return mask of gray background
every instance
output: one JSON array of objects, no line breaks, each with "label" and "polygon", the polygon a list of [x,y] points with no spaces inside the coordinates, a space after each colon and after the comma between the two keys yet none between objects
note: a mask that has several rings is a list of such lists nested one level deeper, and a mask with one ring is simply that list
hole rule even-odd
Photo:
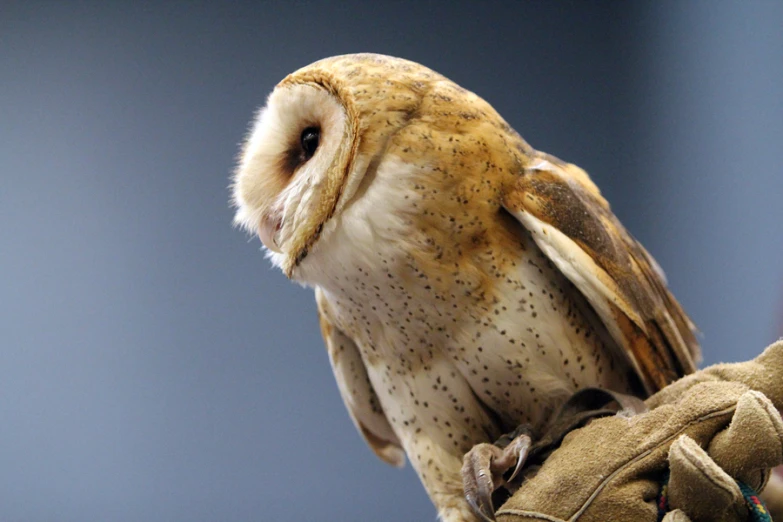
[{"label": "gray background", "polygon": [[703,330],[706,362],[749,358],[778,336],[783,292],[783,95],[783,2],[547,3],[386,3],[359,1],[336,4],[294,2],[269,4],[28,2],[0,2],[0,521],[60,521],[435,520],[435,513],[409,467],[399,472],[377,461],[355,432],[340,401],[320,338],[311,293],[291,284],[262,258],[257,241],[232,228],[227,186],[237,148],[255,108],[284,74],[326,55],[362,51],[390,53],[422,62],[486,98],[535,146],[587,168],[621,217],[665,267],[675,292]]}]

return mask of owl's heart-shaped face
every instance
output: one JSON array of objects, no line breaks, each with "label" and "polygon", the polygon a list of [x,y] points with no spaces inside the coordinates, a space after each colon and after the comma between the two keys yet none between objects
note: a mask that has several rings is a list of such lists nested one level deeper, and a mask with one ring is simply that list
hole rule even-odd
[{"label": "owl's heart-shaped face", "polygon": [[234,186],[234,197],[238,210],[234,221],[251,232],[257,234],[278,266],[285,267],[304,255],[316,228],[325,221],[325,213],[332,211],[324,204],[334,197],[336,180],[332,179],[340,170],[346,140],[350,139],[346,112],[338,100],[321,86],[306,84],[289,84],[278,87],[270,96],[266,105],[259,113],[243,151]]},{"label": "owl's heart-shaped face", "polygon": [[[418,134],[411,139],[420,142],[433,132],[460,134],[449,114],[467,114],[471,104],[486,102],[424,66],[401,59],[371,54],[359,54],[329,58],[299,69],[280,82],[257,117],[243,149],[234,180],[233,197],[237,210],[235,222],[261,238],[273,262],[290,277],[316,242],[329,233],[329,221],[349,205],[368,172],[386,157],[391,138],[415,125],[419,127]],[[410,156],[405,161],[427,162],[434,155],[432,150],[415,155],[411,149],[419,150],[414,142],[413,147],[403,147]]]}]

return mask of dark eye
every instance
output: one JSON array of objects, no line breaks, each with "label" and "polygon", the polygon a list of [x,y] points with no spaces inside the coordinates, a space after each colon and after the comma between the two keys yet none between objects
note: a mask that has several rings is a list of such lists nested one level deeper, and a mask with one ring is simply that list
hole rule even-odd
[{"label": "dark eye", "polygon": [[304,129],[300,137],[300,141],[305,161],[310,159],[315,153],[319,144],[320,136],[320,129],[316,127],[309,127]]}]

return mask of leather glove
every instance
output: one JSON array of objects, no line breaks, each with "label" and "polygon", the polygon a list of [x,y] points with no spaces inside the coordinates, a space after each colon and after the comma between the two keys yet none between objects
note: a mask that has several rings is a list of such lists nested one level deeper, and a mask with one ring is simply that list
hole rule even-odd
[{"label": "leather glove", "polygon": [[[749,362],[714,365],[677,381],[645,401],[650,411],[631,416],[621,414],[594,420],[585,427],[569,433],[532,478],[528,478],[496,513],[497,522],[547,521],[594,522],[616,521],[655,522],[660,519],[658,503],[668,501],[668,505],[661,506],[665,522],[741,522],[765,519],[763,508],[748,491],[764,489],[769,479],[771,467],[783,464],[783,424],[778,409],[783,408],[783,340],[766,349],[759,357]],[[744,494],[740,487],[748,487]]]}]

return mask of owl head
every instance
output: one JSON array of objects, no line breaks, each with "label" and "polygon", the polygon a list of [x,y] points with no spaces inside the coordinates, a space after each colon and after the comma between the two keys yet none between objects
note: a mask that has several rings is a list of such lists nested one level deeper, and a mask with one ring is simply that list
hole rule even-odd
[{"label": "owl head", "polygon": [[290,277],[296,268],[331,233],[330,222],[344,211],[372,180],[373,170],[389,151],[391,139],[415,122],[420,130],[413,148],[424,149],[433,132],[458,135],[465,132],[464,125],[476,120],[491,121],[501,127],[497,132],[506,134],[510,129],[486,102],[426,67],[406,60],[374,54],[355,54],[328,58],[309,65],[289,75],[277,85],[256,117],[242,150],[233,181],[233,201],[237,210],[234,222],[260,238],[274,263]]}]

